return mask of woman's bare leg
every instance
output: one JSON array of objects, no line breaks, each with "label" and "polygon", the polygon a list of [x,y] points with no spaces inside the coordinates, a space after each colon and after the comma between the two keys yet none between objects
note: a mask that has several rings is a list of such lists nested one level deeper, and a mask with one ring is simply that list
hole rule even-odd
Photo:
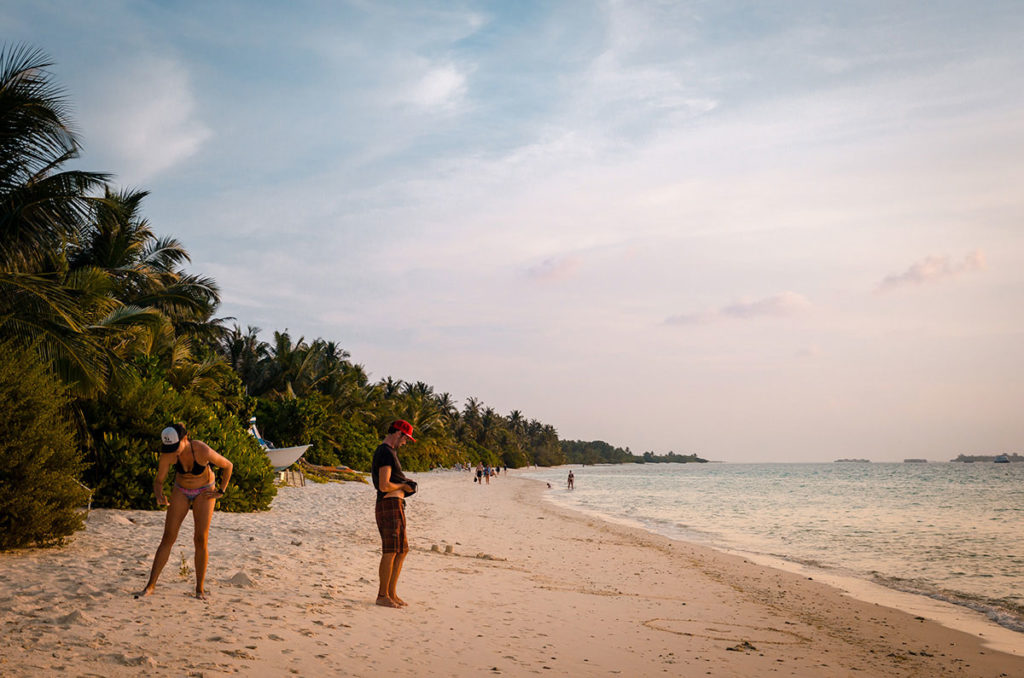
[{"label": "woman's bare leg", "polygon": [[208,561],[208,540],[210,527],[216,499],[212,497],[204,497],[200,496],[195,499],[192,507],[195,527],[194,541],[195,547],[196,593],[196,598],[205,599],[205,593],[204,584]]},{"label": "woman's bare leg", "polygon": [[187,497],[175,488],[171,494],[169,505],[166,515],[164,532],[159,546],[156,552],[148,583],[143,590],[135,594],[136,597],[146,596],[152,593],[159,577],[168,560],[182,523],[189,510],[189,502]]}]

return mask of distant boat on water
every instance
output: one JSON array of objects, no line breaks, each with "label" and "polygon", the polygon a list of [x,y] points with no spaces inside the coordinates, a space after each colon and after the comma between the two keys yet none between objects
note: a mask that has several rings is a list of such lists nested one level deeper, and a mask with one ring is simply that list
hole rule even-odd
[{"label": "distant boat on water", "polygon": [[1010,463],[1009,456],[1005,455],[998,455],[993,459],[994,463]]},{"label": "distant boat on water", "polygon": [[262,438],[259,431],[256,426],[256,417],[251,417],[248,431],[258,442],[268,457],[272,466],[275,471],[282,471],[286,469],[296,462],[312,445],[303,445],[284,448],[275,448],[272,443]]},{"label": "distant boat on water", "polygon": [[909,459],[904,459],[904,463],[927,463],[928,461],[927,459],[913,458],[907,458]]}]

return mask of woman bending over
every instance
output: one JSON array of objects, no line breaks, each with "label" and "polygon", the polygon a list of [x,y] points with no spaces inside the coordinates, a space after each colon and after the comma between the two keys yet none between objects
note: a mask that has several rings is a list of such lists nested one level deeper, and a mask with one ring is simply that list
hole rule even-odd
[{"label": "woman bending over", "polygon": [[[154,493],[158,505],[168,507],[163,535],[155,556],[148,584],[135,597],[146,596],[153,592],[158,578],[167,562],[183,521],[191,507],[195,523],[194,538],[195,548],[196,598],[205,599],[204,582],[208,559],[208,537],[215,501],[224,496],[234,468],[230,461],[199,440],[191,440],[183,424],[172,424],[161,432],[162,445],[157,475],[154,482]],[[173,491],[169,501],[164,492],[164,482],[172,465],[176,471]],[[220,488],[217,489],[213,466],[222,469]]]}]

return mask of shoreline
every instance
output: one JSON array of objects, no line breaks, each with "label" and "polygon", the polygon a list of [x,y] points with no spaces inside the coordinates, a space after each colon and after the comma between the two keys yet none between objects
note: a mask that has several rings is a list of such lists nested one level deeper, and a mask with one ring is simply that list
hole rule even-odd
[{"label": "shoreline", "polygon": [[[817,579],[859,600],[889,607],[917,616],[926,616],[951,629],[961,631],[979,638],[985,646],[997,651],[1024,657],[1024,632],[1001,624],[982,611],[944,598],[913,590],[904,590],[874,581],[861,574],[805,563],[779,555],[722,546],[710,540],[702,541],[666,533],[638,521],[621,517],[605,515],[597,511],[577,507],[552,496],[546,496],[545,500],[554,506],[589,517],[679,542],[709,548],[719,552],[745,558],[763,566]],[[523,476],[527,480],[540,483],[547,482],[538,478]]]},{"label": "shoreline", "polygon": [[[1001,487],[1012,493],[1014,480],[1024,477],[993,466],[957,471],[955,463],[935,464],[926,472],[899,463],[863,465],[851,471],[833,463],[735,463],[729,473],[669,464],[677,470],[662,472],[662,466],[622,472],[623,482],[618,481],[620,466],[594,465],[581,494],[564,491],[565,466],[553,472],[533,468],[527,476],[554,484],[551,500],[568,507],[685,542],[698,543],[787,570],[821,575],[871,601],[915,611],[925,598],[932,617],[936,602],[950,604],[944,613],[955,627],[982,634],[988,629],[1013,641],[1002,629],[1024,634],[1024,600],[1020,599],[1021,561],[1014,556],[1024,544],[1005,519],[1019,509]],[[707,502],[695,501],[693,492],[666,497],[661,475],[707,494]],[[775,498],[757,482],[769,478],[796,489]],[[946,483],[956,483],[957,492],[943,496]],[[976,516],[977,530],[971,528],[966,516]],[[920,508],[936,500],[935,513]],[[868,492],[862,495],[856,488],[863,484]]]},{"label": "shoreline", "polygon": [[468,473],[415,473],[421,492],[408,500],[410,552],[398,590],[411,607],[398,611],[374,606],[379,544],[372,513],[373,491],[359,482],[283,488],[270,511],[257,514],[215,514],[210,538],[209,603],[188,596],[195,582],[184,572],[192,553],[189,517],[154,596],[134,601],[130,594],[143,583],[162,528],[163,512],[96,510],[84,531],[65,549],[0,554],[0,627],[7,642],[0,646],[0,675],[98,674],[108,676],[167,675],[419,675],[432,670],[455,676],[755,675],[912,677],[1024,675],[1024,658],[983,648],[979,639],[897,610],[857,600],[817,580],[756,564],[746,558],[589,517],[545,500],[543,485],[513,473],[478,487]]}]

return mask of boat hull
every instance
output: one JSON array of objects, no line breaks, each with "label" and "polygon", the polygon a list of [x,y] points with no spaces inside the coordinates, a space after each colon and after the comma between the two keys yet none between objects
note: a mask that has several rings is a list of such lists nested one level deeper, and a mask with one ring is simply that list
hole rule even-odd
[{"label": "boat hull", "polygon": [[285,470],[297,461],[312,445],[304,445],[295,447],[281,448],[276,448],[266,449],[265,451],[274,469],[277,471]]}]

